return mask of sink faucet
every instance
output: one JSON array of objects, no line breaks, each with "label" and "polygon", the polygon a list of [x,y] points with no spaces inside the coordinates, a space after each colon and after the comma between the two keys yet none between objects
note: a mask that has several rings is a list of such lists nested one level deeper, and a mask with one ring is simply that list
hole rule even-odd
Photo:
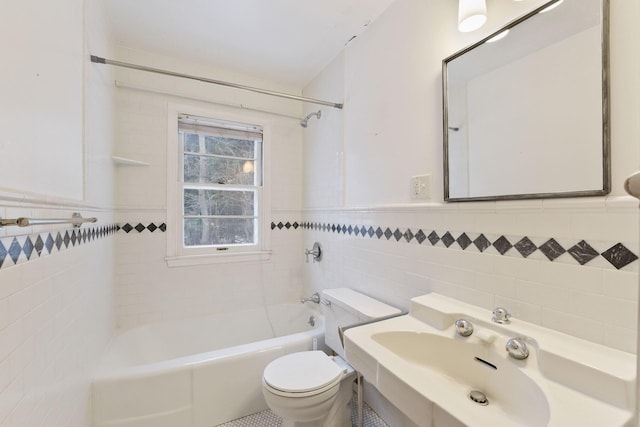
[{"label": "sink faucet", "polygon": [[505,308],[501,307],[498,307],[494,309],[493,314],[492,321],[496,323],[502,324],[506,324],[510,323],[510,319],[511,315]]},{"label": "sink faucet", "polygon": [[518,360],[522,360],[526,359],[529,355],[529,351],[527,346],[523,338],[512,338],[507,341],[505,348],[509,355],[510,356]]}]

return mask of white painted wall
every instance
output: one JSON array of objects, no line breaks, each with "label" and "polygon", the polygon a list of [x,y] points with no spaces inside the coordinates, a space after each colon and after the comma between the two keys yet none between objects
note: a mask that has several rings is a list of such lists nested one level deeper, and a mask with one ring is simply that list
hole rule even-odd
[{"label": "white painted wall", "polygon": [[[118,222],[147,225],[152,222],[158,225],[167,221],[167,107],[169,102],[227,115],[257,117],[270,123],[272,138],[270,149],[270,169],[264,179],[270,189],[265,196],[270,198],[271,210],[265,213],[276,223],[299,222],[302,196],[302,129],[299,125],[302,109],[300,103],[248,92],[170,77],[122,69],[117,72],[117,113],[115,126],[117,139],[114,155],[145,162],[149,166],[119,166],[117,170],[117,188]],[[292,301],[301,297],[301,265],[303,257],[300,229],[265,230],[270,234],[272,255],[267,262],[250,262],[169,268],[166,263],[166,233],[145,231],[118,234],[116,252],[116,282],[118,325],[125,328],[154,321],[173,319],[252,308],[265,304]],[[284,92],[299,95],[299,89],[218,69],[121,47],[116,54],[118,60]],[[243,109],[225,104],[248,107]]]},{"label": "white painted wall", "polygon": [[[83,49],[82,24],[83,0],[65,0],[61,2],[41,2],[30,0],[3,5],[3,12],[0,16],[0,50],[3,54],[0,69],[0,91],[2,98],[0,105],[0,127],[2,131],[0,138],[0,169],[4,172],[0,188],[11,189],[79,200],[83,195],[82,177],[83,171],[82,143],[83,131]],[[38,173],[27,173],[37,165]],[[56,176],[55,180],[49,179],[52,175]]]},{"label": "white painted wall", "polygon": [[[317,121],[315,115],[309,119],[307,128],[303,130],[303,148],[305,159],[313,159],[309,161],[305,161],[301,169],[304,180],[303,185],[303,203],[305,207],[341,206],[343,202],[344,192],[343,193],[344,130],[345,114],[342,110],[326,107],[319,107],[312,105],[305,105],[304,116],[312,112],[322,111],[321,119]],[[342,76],[344,72],[345,62],[344,56],[340,55],[313,81],[313,91],[323,94],[327,100],[338,103],[343,101],[345,88],[343,79],[335,76]]]},{"label": "white painted wall", "polygon": [[[107,53],[112,49],[101,1],[82,2],[72,1],[56,2],[56,6],[30,1],[3,5],[3,18],[13,17],[15,10],[29,13],[14,23],[26,31],[8,35],[4,32],[14,27],[3,27],[3,46],[19,46],[20,58],[14,60],[31,71],[42,71],[41,77],[26,73],[22,82],[27,86],[20,112],[35,117],[22,132],[48,135],[45,140],[26,140],[27,149],[18,151],[2,149],[0,217],[32,216],[37,218],[66,217],[79,210],[84,216],[97,216],[101,226],[113,223],[112,203],[114,198],[113,167],[110,158],[113,135],[111,121],[112,115],[113,77],[108,69],[95,67],[89,63],[89,52],[94,49]],[[90,409],[90,376],[114,330],[115,316],[113,297],[113,253],[115,237],[110,236],[45,257],[2,268],[0,272],[0,426],[5,427],[77,427],[86,426]],[[58,226],[41,226],[22,229],[13,227],[0,229],[0,238],[64,229]],[[3,113],[16,104],[3,96],[0,103]],[[19,176],[10,176],[15,170],[8,163],[18,166]]]},{"label": "white painted wall", "polygon": [[[541,2],[488,2],[489,20],[483,29],[467,35],[456,32],[456,2],[426,2],[418,0],[398,0],[304,90],[305,96],[328,97],[328,88],[344,87],[345,108],[342,121],[316,123],[305,132],[304,174],[306,186],[315,179],[315,170],[334,170],[330,160],[339,146],[344,154],[343,203],[331,195],[341,179],[339,174],[325,173],[325,186],[315,186],[305,197],[305,221],[374,226],[419,230],[449,231],[456,237],[464,231],[472,238],[483,232],[492,242],[500,236],[529,236],[538,246],[553,236],[566,248],[584,239],[601,252],[619,241],[638,254],[638,202],[623,195],[622,180],[640,167],[640,127],[636,119],[639,113],[640,68],[637,56],[640,37],[636,26],[638,6],[628,2],[611,2],[612,193],[609,197],[501,202],[443,203],[442,166],[441,59],[485,36]],[[638,272],[638,262],[616,271],[603,258],[581,267],[566,253],[551,263],[538,252],[526,260],[513,250],[504,257],[490,251],[444,249],[441,242],[438,246],[373,239],[309,230],[303,239],[306,246],[318,239],[324,246],[324,262],[303,266],[305,288],[320,289],[335,286],[350,286],[405,308],[410,297],[434,291],[488,308],[503,305],[520,318],[628,352],[635,352]],[[427,203],[414,203],[409,196],[410,176],[425,173],[433,174],[433,198]],[[308,142],[317,140],[320,135],[332,135],[334,139],[309,149]]]}]

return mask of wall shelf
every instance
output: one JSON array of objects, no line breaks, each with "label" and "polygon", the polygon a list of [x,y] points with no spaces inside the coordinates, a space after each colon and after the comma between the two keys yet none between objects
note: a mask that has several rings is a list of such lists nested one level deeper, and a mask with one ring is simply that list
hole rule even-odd
[{"label": "wall shelf", "polygon": [[144,162],[128,158],[117,156],[112,156],[112,159],[115,164],[121,166],[148,166],[151,164]]}]

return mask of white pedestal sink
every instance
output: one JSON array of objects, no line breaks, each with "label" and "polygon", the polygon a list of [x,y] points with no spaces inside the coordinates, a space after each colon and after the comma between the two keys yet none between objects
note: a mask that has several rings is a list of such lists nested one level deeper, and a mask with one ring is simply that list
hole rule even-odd
[{"label": "white pedestal sink", "polygon": [[[345,333],[345,354],[349,362],[388,399],[418,425],[427,427],[488,426],[624,427],[633,425],[635,356],[515,319],[509,325],[492,323],[490,311],[435,294],[430,294],[413,299],[409,315],[349,329]],[[524,360],[511,359],[505,349],[506,342],[513,337],[522,337],[530,349],[529,357]],[[457,335],[454,324],[461,317],[474,324],[474,332],[467,338]],[[479,391],[486,405],[468,398],[471,391]]]}]

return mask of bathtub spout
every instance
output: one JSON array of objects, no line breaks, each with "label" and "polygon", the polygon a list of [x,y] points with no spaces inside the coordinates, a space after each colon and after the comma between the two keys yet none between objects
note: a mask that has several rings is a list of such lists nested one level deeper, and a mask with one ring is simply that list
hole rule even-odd
[{"label": "bathtub spout", "polygon": [[320,303],[320,296],[318,292],[316,292],[307,298],[303,298],[299,301],[302,303],[311,302],[318,304]]},{"label": "bathtub spout", "polygon": [[328,307],[332,306],[331,305],[331,302],[327,300],[322,300],[318,292],[314,292],[310,297],[306,298],[303,298],[299,301],[303,304],[307,302],[312,302],[316,304],[322,304]]}]

